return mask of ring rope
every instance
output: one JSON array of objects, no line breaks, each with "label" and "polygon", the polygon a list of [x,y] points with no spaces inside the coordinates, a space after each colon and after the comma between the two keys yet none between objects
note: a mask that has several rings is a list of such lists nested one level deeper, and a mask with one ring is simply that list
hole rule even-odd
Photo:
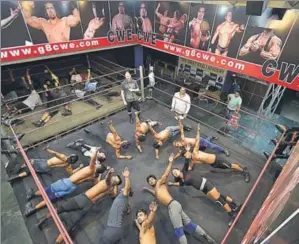
[{"label": "ring rope", "polygon": [[123,68],[126,68],[124,66],[120,65],[109,60],[105,59],[101,57],[96,56],[96,58],[98,58],[107,62],[116,66]]},{"label": "ring rope", "polygon": [[[276,125],[276,123],[272,121],[265,118],[262,118],[257,115],[254,114],[241,109],[239,110],[244,113],[252,116],[256,118],[257,119],[265,121],[272,124],[272,125]],[[226,106],[227,106],[228,103],[226,103],[220,100],[215,99],[211,97],[205,95],[201,95],[201,96],[211,100],[217,102]],[[182,87],[182,86],[167,80],[157,76],[158,77],[154,77],[160,80],[165,81],[165,82],[173,85],[178,87]],[[183,87],[187,90],[193,93],[198,94],[198,93],[186,87]]]},{"label": "ring rope", "polygon": [[274,155],[278,147],[282,141],[285,134],[285,132],[283,132],[277,143],[274,148],[266,162],[253,186],[250,191],[243,203],[240,209],[232,223],[221,242],[221,244],[225,244],[228,238],[236,224],[244,210],[252,196],[261,180],[263,176],[271,162]]},{"label": "ring rope", "polygon": [[[196,105],[191,103],[190,105],[194,107],[204,111],[217,117],[228,122],[229,121],[231,120],[224,118],[221,116],[215,113],[209,111]],[[246,131],[255,135],[260,135],[270,140],[271,138],[259,132],[251,130],[246,127],[239,125],[239,127]],[[167,95],[171,97],[173,96],[173,95],[166,92],[155,87],[154,88],[154,89]],[[185,101],[181,99],[182,98],[176,98],[182,101]],[[218,128],[217,131],[219,130]]]},{"label": "ring rope", "polygon": [[37,187],[41,194],[43,199],[46,203],[48,210],[52,217],[56,225],[64,240],[66,244],[73,244],[73,243],[69,235],[59,217],[56,211],[56,210],[49,199],[38,177],[25,152],[12,127],[10,125],[10,130],[12,131],[14,138],[15,136],[16,143],[23,158],[32,176]]},{"label": "ring rope", "polygon": [[[132,69],[128,69],[128,68],[123,70],[122,70],[106,74],[95,77],[89,79],[89,81],[105,77],[110,75],[117,74],[119,72],[124,72],[129,70],[133,70]],[[48,89],[47,91],[51,91],[53,90],[60,89],[77,84],[83,83],[87,81],[86,79],[85,81],[77,82],[70,84],[68,84],[61,86]],[[20,97],[13,99],[11,99],[3,101],[3,104],[6,103],[13,101],[19,100],[19,99],[28,97],[30,94],[28,95],[20,96]],[[43,90],[36,93],[38,93],[39,94],[47,92]]]}]

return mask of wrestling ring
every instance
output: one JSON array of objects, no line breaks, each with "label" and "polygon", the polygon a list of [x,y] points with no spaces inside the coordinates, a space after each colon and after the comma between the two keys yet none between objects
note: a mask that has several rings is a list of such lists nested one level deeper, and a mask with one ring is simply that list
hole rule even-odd
[{"label": "wrestling ring", "polygon": [[[138,70],[133,70],[100,58],[95,58],[90,61],[92,69],[98,73],[93,75],[94,79],[107,81],[89,96],[104,105],[97,110],[83,102],[81,98],[73,98],[66,102],[72,104],[73,115],[66,117],[56,115],[42,128],[33,128],[32,122],[40,118],[41,114],[47,110],[43,108],[44,103],[35,111],[17,117],[25,122],[16,126],[8,125],[5,133],[15,139],[15,146],[6,149],[13,157],[9,164],[15,164],[24,161],[28,167],[32,176],[21,179],[12,183],[20,208],[23,213],[26,202],[26,189],[31,188],[39,189],[48,207],[25,219],[26,225],[34,243],[54,243],[57,236],[61,234],[65,243],[99,243],[102,231],[106,225],[108,215],[112,202],[112,198],[105,198],[99,201],[85,217],[79,222],[71,233],[67,232],[55,210],[56,204],[51,202],[43,188],[61,178],[68,176],[64,169],[53,168],[50,174],[37,174],[30,163],[30,158],[50,158],[43,148],[47,145],[54,150],[68,155],[75,152],[65,146],[70,142],[79,139],[84,139],[88,144],[96,146],[101,145],[107,156],[106,163],[118,172],[122,171],[124,167],[129,167],[134,196],[130,199],[131,215],[126,218],[124,226],[124,237],[121,243],[133,244],[139,242],[138,231],[134,224],[134,220],[137,209],[143,208],[147,209],[150,202],[154,200],[153,196],[144,192],[141,187],[147,185],[146,178],[149,173],[159,176],[165,171],[168,155],[176,150],[172,147],[172,142],[168,142],[161,151],[159,160],[156,160],[152,145],[153,139],[149,134],[142,144],[143,153],[139,153],[134,144],[134,138],[135,124],[130,124],[123,104],[119,96],[114,98],[110,101],[105,100],[105,95],[110,91],[120,91],[120,84],[126,71],[135,72],[142,92],[140,103],[142,118],[156,120],[164,125],[157,127],[159,131],[168,126],[177,124],[173,114],[170,110],[171,99],[178,85],[168,80],[155,76],[157,85],[149,88],[144,85],[145,76],[142,67]],[[171,194],[183,207],[186,213],[199,224],[219,243],[241,243],[242,239],[271,189],[273,184],[273,174],[269,166],[274,153],[283,137],[283,133],[277,133],[279,140],[267,161],[262,155],[253,152],[245,146],[252,144],[257,140],[264,140],[266,144],[272,138],[255,127],[249,128],[241,124],[239,129],[244,131],[241,137],[236,133],[218,133],[220,127],[226,124],[227,120],[220,115],[209,111],[192,101],[191,109],[188,116],[183,122],[193,127],[191,131],[186,133],[188,137],[194,137],[197,123],[201,123],[201,135],[218,137],[217,144],[224,146],[229,150],[230,155],[227,159],[231,162],[237,162],[249,169],[251,176],[251,182],[246,184],[240,175],[224,170],[213,170],[205,165],[199,166],[194,170],[210,180],[223,192],[230,195],[243,205],[232,225],[228,227],[228,218],[224,211],[200,192],[187,187],[182,189],[168,188]],[[123,152],[133,154],[133,160],[118,160],[113,150],[105,141],[108,130],[105,117],[111,120],[119,135],[131,142],[131,146]],[[165,207],[160,206],[157,211],[155,226],[157,243],[178,243]],[[38,229],[35,224],[49,212],[54,221],[42,230]],[[83,183],[67,198],[77,195],[91,187],[91,183]],[[252,116],[257,120],[262,120],[270,126],[275,127],[274,123],[242,110],[241,114]],[[76,166],[82,163],[87,166],[90,159],[79,153],[79,159]],[[180,158],[174,162],[174,167],[182,167],[184,159]],[[188,243],[202,243],[198,240],[187,235]],[[15,99],[5,100],[3,107],[13,105]],[[84,128],[93,131],[94,137],[85,133]],[[26,134],[19,141],[18,137],[20,133]],[[65,103],[61,102],[56,107],[60,107]],[[35,203],[41,199],[35,199],[31,201]],[[209,117],[209,121],[204,121],[205,117]],[[187,93],[194,92],[187,89]],[[59,202],[66,201],[62,198]],[[62,88],[68,88],[67,84]]]}]

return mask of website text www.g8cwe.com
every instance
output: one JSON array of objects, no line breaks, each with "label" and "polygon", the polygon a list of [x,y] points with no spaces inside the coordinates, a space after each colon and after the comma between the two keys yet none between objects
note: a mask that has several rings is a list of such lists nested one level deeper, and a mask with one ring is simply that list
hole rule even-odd
[{"label": "website text www.g8cwe.com", "polygon": [[164,50],[166,51],[170,51],[180,56],[188,58],[192,58],[193,60],[212,63],[221,68],[226,69],[236,69],[241,71],[245,69],[245,64],[243,63],[232,60],[219,56],[214,55],[211,53],[204,52],[202,51],[189,48],[175,46],[164,43]]},{"label": "website text www.g8cwe.com", "polygon": [[99,46],[99,41],[97,40],[86,40],[82,41],[77,41],[65,43],[49,44],[25,47],[17,48],[10,48],[6,50],[1,50],[1,59],[6,59],[20,57],[26,57],[44,55],[51,54],[59,52],[70,52],[73,50],[80,50],[86,48],[90,48]]}]

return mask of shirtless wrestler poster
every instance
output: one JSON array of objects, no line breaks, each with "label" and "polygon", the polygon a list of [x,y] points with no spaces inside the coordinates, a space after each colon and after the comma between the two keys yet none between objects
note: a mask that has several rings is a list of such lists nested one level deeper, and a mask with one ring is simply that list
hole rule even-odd
[{"label": "shirtless wrestler poster", "polygon": [[20,46],[30,45],[32,44],[30,35],[29,34],[21,12],[21,9],[17,1],[1,1],[1,48],[13,47]]},{"label": "shirtless wrestler poster", "polygon": [[110,14],[109,10],[108,1],[79,1],[78,3],[80,11],[80,13],[84,39],[89,39],[103,37],[107,35],[107,33],[110,29]]},{"label": "shirtless wrestler poster", "polygon": [[254,16],[250,16],[250,17],[238,55],[238,59],[262,65],[267,59],[276,60],[279,58],[283,48],[284,43],[296,18],[297,15],[295,10],[289,10],[281,20],[275,19],[275,16],[271,16],[267,20],[263,19],[264,24],[264,28],[258,27],[255,26],[255,23],[262,20],[261,17]]},{"label": "shirtless wrestler poster", "polygon": [[136,30],[138,30],[142,32],[146,32],[150,33],[154,31],[154,14],[155,2],[153,1],[137,1],[135,4],[135,26]]},{"label": "shirtless wrestler poster", "polygon": [[186,45],[195,49],[208,50],[208,46],[211,38],[211,34],[213,26],[215,14],[216,14],[217,5],[206,4],[196,3],[191,3],[189,18],[187,25],[188,25],[187,30],[188,28],[187,34]]},{"label": "shirtless wrestler poster", "polygon": [[231,8],[227,5],[219,5],[217,9],[210,45],[209,50],[210,51],[218,55],[231,57],[236,58],[238,51],[244,32],[248,18],[248,17],[245,13],[245,7],[237,7]]},{"label": "shirtless wrestler poster", "polygon": [[111,24],[110,29],[115,31],[116,30],[125,30],[130,29],[134,31],[134,20],[133,22],[134,16],[134,1],[109,1],[110,6],[111,20]]},{"label": "shirtless wrestler poster", "polygon": [[155,11],[155,33],[157,34],[157,38],[166,42],[176,43],[177,44],[184,45],[185,43],[186,28],[188,19],[189,8],[190,4],[186,2],[163,2],[157,1]]},{"label": "shirtless wrestler poster", "polygon": [[33,43],[34,44],[49,43],[66,42],[71,40],[75,40],[82,39],[83,37],[82,31],[80,23],[80,15],[79,10],[77,6],[77,2],[73,1],[25,1],[20,3],[22,8],[22,12],[26,23],[28,27]]}]

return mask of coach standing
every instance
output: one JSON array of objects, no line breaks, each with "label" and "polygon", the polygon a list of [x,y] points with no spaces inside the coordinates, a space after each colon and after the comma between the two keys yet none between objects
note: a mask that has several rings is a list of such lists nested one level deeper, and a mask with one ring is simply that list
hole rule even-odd
[{"label": "coach standing", "polygon": [[181,120],[186,118],[191,106],[191,101],[190,96],[186,93],[186,89],[182,87],[179,92],[175,93],[173,97],[172,102],[171,111],[174,111],[178,117]]},{"label": "coach standing", "polygon": [[138,84],[136,81],[137,80],[133,80],[130,73],[126,71],[125,76],[125,80],[122,82],[121,87],[121,96],[124,103],[124,105],[126,105],[130,120],[130,123],[133,124],[133,118],[131,109],[133,108],[138,111],[140,111],[140,108],[138,102],[139,96],[136,94],[140,92]]}]

